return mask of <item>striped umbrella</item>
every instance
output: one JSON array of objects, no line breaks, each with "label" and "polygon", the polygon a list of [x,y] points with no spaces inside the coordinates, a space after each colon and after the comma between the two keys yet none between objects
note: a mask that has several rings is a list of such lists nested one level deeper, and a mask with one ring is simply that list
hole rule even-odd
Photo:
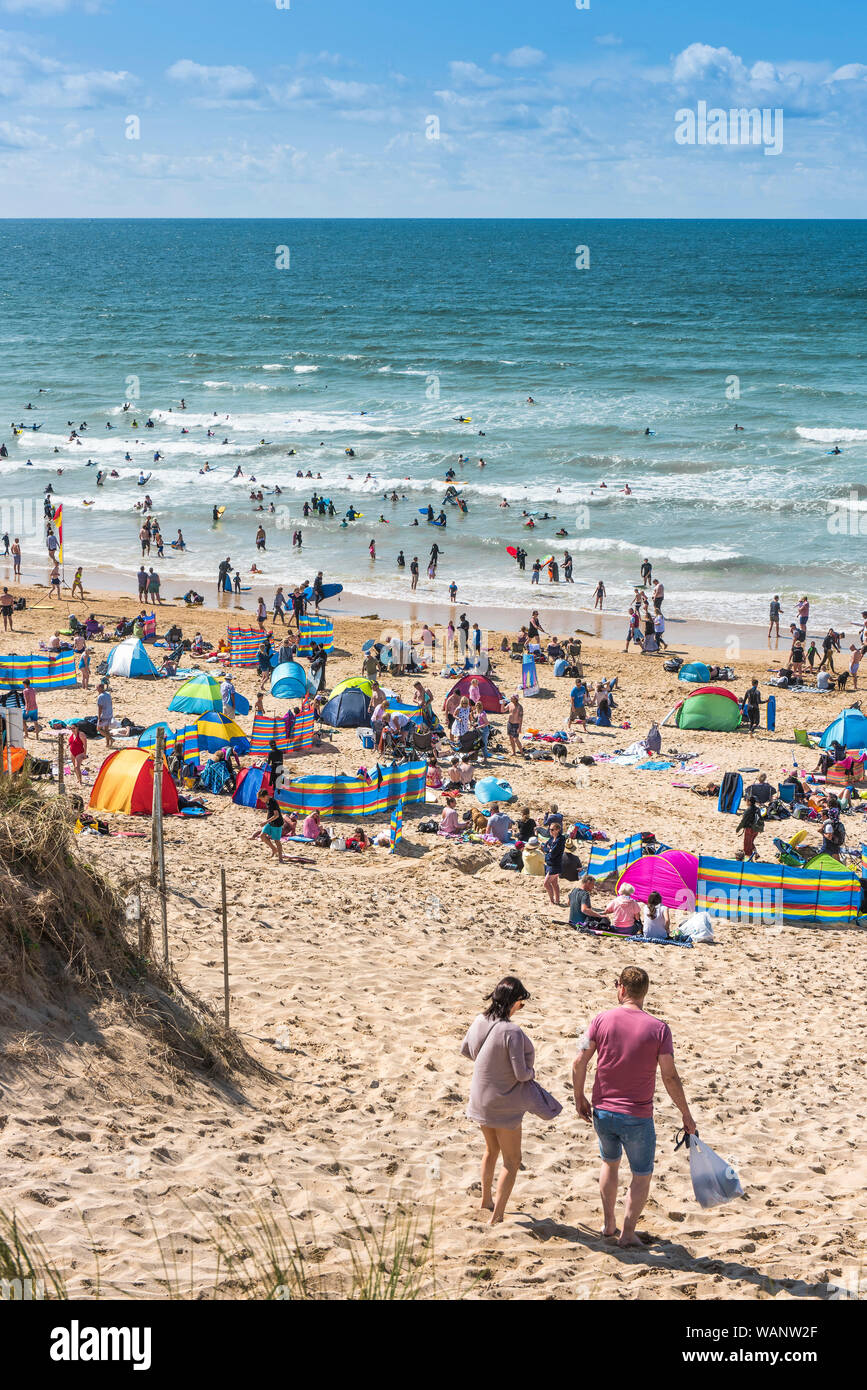
[{"label": "striped umbrella", "polygon": [[250,749],[250,739],[236,723],[221,713],[213,713],[202,716],[193,723],[178,731],[178,739],[182,741],[184,762],[199,761],[203,754],[212,753],[230,747],[240,755],[248,753]]},{"label": "striped umbrella", "polygon": [[143,749],[155,749],[157,729],[162,728],[164,735],[164,749],[168,753],[173,751],[177,742],[177,735],[165,721],[158,721],[145,729],[138,739],[137,746]]},{"label": "striped umbrella", "polygon": [[169,705],[169,710],[190,714],[222,713],[221,685],[213,677],[203,672],[198,671],[180,686]]}]

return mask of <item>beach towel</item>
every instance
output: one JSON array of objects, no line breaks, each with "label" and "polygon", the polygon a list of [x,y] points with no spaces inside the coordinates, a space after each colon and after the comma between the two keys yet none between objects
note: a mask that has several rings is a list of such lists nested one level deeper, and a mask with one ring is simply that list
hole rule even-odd
[{"label": "beach towel", "polygon": [[743,780],[739,773],[727,772],[724,776],[721,783],[718,800],[718,810],[724,813],[737,814],[743,794]]}]

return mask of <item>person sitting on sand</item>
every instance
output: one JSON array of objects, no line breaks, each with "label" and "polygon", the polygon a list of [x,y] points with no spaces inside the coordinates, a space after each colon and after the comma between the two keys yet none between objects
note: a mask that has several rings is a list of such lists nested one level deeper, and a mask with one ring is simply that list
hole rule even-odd
[{"label": "person sitting on sand", "polygon": [[443,776],[435,755],[430,754],[428,758],[428,765],[426,777],[426,786],[434,790],[440,790],[443,786]]},{"label": "person sitting on sand", "polygon": [[512,828],[513,822],[509,816],[503,812],[498,802],[493,802],[487,820],[486,833],[501,843],[512,843]]},{"label": "person sitting on sand", "polygon": [[314,808],[304,821],[301,833],[305,839],[315,841],[318,837],[321,831],[320,814],[318,810]]},{"label": "person sitting on sand", "polygon": [[[489,1007],[470,1025],[461,1047],[461,1054],[475,1062],[466,1116],[481,1127],[485,1143],[485,1152],[481,1169],[481,1211],[490,1212],[490,1225],[502,1223],[507,1202],[520,1169],[523,1115],[531,1113],[548,1122],[562,1111],[561,1104],[535,1081],[534,1048],[526,1034],[511,1020],[531,996],[516,976],[506,976],[485,1000]],[[502,1160],[502,1169],[494,1198],[493,1181],[498,1158]]]},{"label": "person sitting on sand", "polygon": [[571,892],[569,898],[569,925],[573,927],[594,927],[598,929],[610,927],[610,921],[605,915],[592,907],[591,895],[596,885],[596,880],[591,874],[584,874]]},{"label": "person sitting on sand", "polygon": [[461,826],[453,798],[446,796],[445,802],[438,829],[438,835],[455,838],[461,835]]},{"label": "person sitting on sand", "polygon": [[661,896],[658,891],[653,891],[649,895],[641,916],[643,937],[647,940],[664,940],[669,938],[670,932],[670,921],[668,909],[663,906]]},{"label": "person sitting on sand", "polygon": [[604,909],[604,913],[610,918],[612,930],[624,935],[635,935],[635,927],[641,916],[641,909],[633,899],[634,889],[632,884],[626,883],[621,885],[619,892],[615,897]]},{"label": "person sitting on sand", "polygon": [[[697,1132],[674,1061],[672,1036],[668,1025],[643,1010],[650,979],[645,971],[633,965],[622,969],[617,984],[617,1006],[595,1015],[579,1042],[579,1052],[573,1064],[573,1085],[576,1113],[596,1130],[601,1160],[599,1183],[604,1222],[602,1236],[613,1240],[618,1234],[615,1213],[620,1162],[625,1148],[632,1175],[619,1242],[622,1247],[643,1245],[635,1229],[649,1194],[655,1159],[656,1137],[652,1118],[656,1067],[689,1135]],[[591,1101],[585,1096],[586,1070],[594,1053],[597,1061]]]}]

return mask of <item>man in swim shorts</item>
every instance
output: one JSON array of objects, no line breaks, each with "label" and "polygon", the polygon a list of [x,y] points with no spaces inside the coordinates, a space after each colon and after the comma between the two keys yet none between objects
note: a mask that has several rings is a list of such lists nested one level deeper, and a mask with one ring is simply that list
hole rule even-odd
[{"label": "man in swim shorts", "polygon": [[[573,1064],[573,1083],[576,1112],[596,1130],[602,1162],[599,1179],[604,1221],[602,1236],[612,1239],[618,1235],[615,1213],[620,1162],[625,1149],[632,1174],[618,1245],[625,1247],[643,1245],[635,1229],[649,1194],[655,1159],[656,1137],[652,1111],[657,1067],[688,1134],[697,1132],[674,1061],[672,1034],[667,1024],[646,1012],[643,1005],[649,988],[649,977],[642,968],[627,965],[615,982],[617,1006],[596,1015],[579,1041],[577,1056]],[[598,1057],[591,1101],[586,1100],[585,1087],[587,1068],[594,1053]]]}]

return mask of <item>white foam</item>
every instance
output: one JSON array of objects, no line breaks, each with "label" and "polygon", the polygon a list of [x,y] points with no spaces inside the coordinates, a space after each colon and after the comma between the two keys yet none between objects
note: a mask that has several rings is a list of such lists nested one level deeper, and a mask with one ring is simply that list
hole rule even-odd
[{"label": "white foam", "polygon": [[815,442],[832,444],[842,442],[857,442],[867,440],[867,429],[847,428],[834,429],[820,428],[816,429],[807,427],[797,426],[796,433],[799,437]]}]

